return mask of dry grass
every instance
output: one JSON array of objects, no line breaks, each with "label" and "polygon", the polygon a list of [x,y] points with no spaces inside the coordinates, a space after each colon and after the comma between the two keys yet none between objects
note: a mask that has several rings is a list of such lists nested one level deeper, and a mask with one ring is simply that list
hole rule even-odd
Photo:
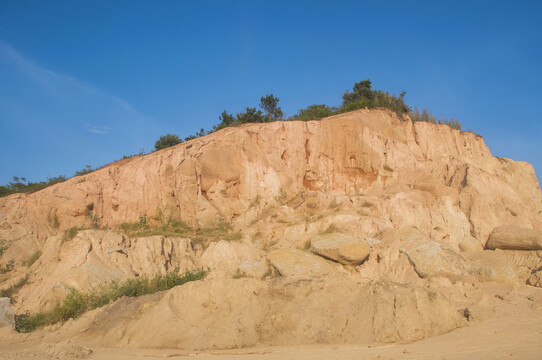
[{"label": "dry grass", "polygon": [[24,263],[25,266],[30,267],[38,260],[42,253],[42,251],[40,250],[35,250],[31,255]]},{"label": "dry grass", "polygon": [[326,229],[319,234],[328,234],[338,232],[340,232],[340,230],[335,224],[331,223]]}]

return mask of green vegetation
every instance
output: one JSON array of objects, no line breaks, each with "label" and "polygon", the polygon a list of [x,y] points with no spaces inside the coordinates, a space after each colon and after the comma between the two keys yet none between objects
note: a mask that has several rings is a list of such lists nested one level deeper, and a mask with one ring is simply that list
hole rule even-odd
[{"label": "green vegetation", "polygon": [[25,266],[30,267],[38,260],[42,253],[42,251],[40,250],[35,250],[31,255],[24,263]]},{"label": "green vegetation", "polygon": [[331,108],[324,104],[314,104],[316,105],[311,105],[304,109],[299,110],[298,114],[295,115],[290,118],[292,120],[303,120],[301,121],[318,120],[327,117],[332,116],[337,109]]},{"label": "green vegetation", "polygon": [[8,245],[5,245],[5,240],[1,239],[0,240],[0,258],[9,247]]},{"label": "green vegetation", "polygon": [[7,297],[11,299],[26,283],[28,280],[28,275],[26,275],[26,276],[22,278],[16,283],[10,287],[6,289],[2,290],[0,290],[0,298],[3,297]]},{"label": "green vegetation", "polygon": [[165,134],[167,135],[160,136],[159,140],[156,141],[155,146],[155,150],[159,150],[173,146],[182,143],[182,141],[177,135],[171,134]]},{"label": "green vegetation", "polygon": [[4,186],[0,186],[0,197],[8,196],[8,195],[16,193],[32,193],[43,189],[49,186],[66,181],[68,179],[64,176],[60,176],[49,178],[45,181],[35,183],[27,181],[25,177],[19,177],[14,176],[12,182]]},{"label": "green vegetation", "polygon": [[100,220],[97,214],[91,211],[90,210],[87,214],[88,219],[89,217],[90,223],[90,228],[95,229],[99,229],[101,228],[100,224]]},{"label": "green vegetation", "polygon": [[265,117],[267,122],[278,121],[282,120],[284,115],[281,109],[278,105],[279,99],[278,97],[273,96],[273,94],[269,94],[264,97],[262,95],[260,102],[260,106],[266,113]]},{"label": "green vegetation", "polygon": [[79,231],[83,229],[84,228],[75,227],[73,227],[65,231],[64,232],[62,237],[61,244],[73,239],[77,234]]},{"label": "green vegetation", "polygon": [[18,316],[16,319],[15,329],[19,332],[26,333],[31,332],[41,327],[66,321],[72,318],[77,318],[86,312],[106,305],[124,296],[129,297],[136,297],[167,290],[191,281],[202,280],[206,275],[208,271],[202,270],[189,271],[184,274],[180,274],[176,271],[168,273],[165,275],[157,275],[153,278],[141,277],[130,279],[120,283],[114,281],[99,288],[88,292],[82,292],[72,289],[71,291],[61,303],[57,303],[51,310],[30,315]]},{"label": "green vegetation", "polygon": [[91,168],[93,167],[89,166],[91,165],[87,165],[82,169],[80,170],[75,172],[74,176],[80,176],[88,174],[96,170]]},{"label": "green vegetation", "polygon": [[210,225],[197,229],[193,229],[184,222],[172,219],[168,213],[163,219],[157,218],[157,222],[154,226],[149,224],[146,215],[140,216],[139,222],[126,222],[119,225],[119,227],[126,235],[134,237],[143,237],[156,235],[174,237],[184,237],[192,239],[196,243],[207,245],[211,242],[217,240],[239,241],[242,237],[241,232],[234,232],[230,223],[220,221]]},{"label": "green vegetation", "polygon": [[421,121],[447,125],[453,129],[461,130],[462,126],[460,122],[453,118],[449,119],[444,118],[442,119],[438,119],[431,113],[424,109],[420,114],[419,109],[415,108],[410,111],[409,115],[413,122]]},{"label": "green vegetation", "polygon": [[389,93],[378,90],[372,90],[372,85],[371,80],[367,79],[354,84],[352,92],[346,92],[343,96],[343,106],[336,113],[342,113],[364,108],[386,108],[393,111],[402,119],[404,114],[409,112],[409,107],[404,102],[404,97],[407,92],[403,92],[398,96],[390,95]]}]

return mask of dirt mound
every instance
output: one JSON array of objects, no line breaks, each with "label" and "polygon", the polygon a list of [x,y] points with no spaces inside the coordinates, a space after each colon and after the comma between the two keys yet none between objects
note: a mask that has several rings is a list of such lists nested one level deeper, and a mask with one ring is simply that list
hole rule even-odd
[{"label": "dirt mound", "polygon": [[361,284],[344,277],[322,279],[304,279],[282,278],[264,282],[253,279],[224,280],[214,279],[191,283],[173,289],[167,292],[138,298],[125,298],[80,320],[67,325],[67,331],[75,334],[73,338],[92,347],[97,346],[103,347],[176,348],[191,350],[241,348],[265,345],[278,345],[324,343],[374,343],[409,342],[446,332],[467,323],[460,310],[444,294],[431,290],[385,282]]}]

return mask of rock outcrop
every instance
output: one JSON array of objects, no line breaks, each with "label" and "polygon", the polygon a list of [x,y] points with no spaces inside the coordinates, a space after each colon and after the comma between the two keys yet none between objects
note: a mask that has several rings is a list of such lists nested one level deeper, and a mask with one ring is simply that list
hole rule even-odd
[{"label": "rock outcrop", "polygon": [[309,253],[294,249],[277,249],[269,253],[267,257],[271,265],[275,267],[282,276],[297,276],[306,277],[314,276],[318,277],[336,274],[339,273],[338,269],[330,263],[317,256],[313,255]]},{"label": "rock outcrop", "polygon": [[403,228],[386,234],[385,237],[397,238],[400,242],[400,251],[405,254],[413,265],[416,272],[419,276],[423,278],[436,275],[462,275],[467,273],[468,267],[466,260],[455,252],[435,242],[428,239],[418,231],[412,228]]},{"label": "rock outcrop", "polygon": [[517,226],[505,226],[498,226],[490,235],[485,247],[488,249],[529,250],[542,250],[542,231],[538,231]]},{"label": "rock outcrop", "polygon": [[10,326],[12,327],[14,324],[14,316],[15,314],[9,298],[3,297],[4,298],[0,298],[0,328]]},{"label": "rock outcrop", "polygon": [[368,256],[370,252],[370,246],[366,241],[358,239],[354,237],[339,233],[332,233],[328,234],[321,234],[314,237],[309,241],[311,245],[310,250],[314,253],[346,265],[360,265]]}]

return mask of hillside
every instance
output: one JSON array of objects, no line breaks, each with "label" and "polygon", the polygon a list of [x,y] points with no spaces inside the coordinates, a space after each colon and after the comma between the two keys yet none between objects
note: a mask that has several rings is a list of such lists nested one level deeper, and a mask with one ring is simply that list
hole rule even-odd
[{"label": "hillside", "polygon": [[[61,326],[39,330],[30,339],[44,336],[51,341],[76,340],[88,346],[199,349],[326,343],[406,343],[429,337],[512,311],[495,294],[536,315],[542,298],[530,284],[541,286],[536,273],[542,266],[542,192],[531,164],[493,157],[481,136],[442,125],[400,119],[390,110],[366,109],[341,114],[318,121],[287,121],[230,127],[151,154],[120,161],[88,174],[76,177],[31,194],[15,194],[0,199],[0,237],[7,247],[0,259],[0,289],[7,289],[24,280],[11,297],[15,314],[33,313],[49,308],[75,289],[88,292],[108,282],[203,268],[210,270],[207,278],[144,297],[120,299]],[[23,335],[2,330],[0,336],[15,344]]]}]

